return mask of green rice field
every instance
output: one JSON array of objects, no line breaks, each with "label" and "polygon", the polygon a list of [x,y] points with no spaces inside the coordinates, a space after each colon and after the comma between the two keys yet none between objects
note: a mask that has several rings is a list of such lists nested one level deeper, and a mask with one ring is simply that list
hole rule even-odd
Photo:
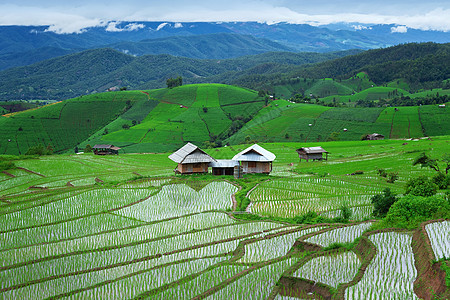
[{"label": "green rice field", "polygon": [[[415,281],[424,278],[424,266],[432,260],[449,260],[450,254],[446,236],[449,227],[448,220],[434,220],[412,231],[391,228],[373,230],[372,225],[378,223],[371,214],[373,207],[369,198],[387,187],[401,195],[408,179],[421,174],[433,175],[433,171],[412,165],[412,161],[422,150],[437,158],[449,151],[449,136],[415,140],[344,141],[325,142],[320,145],[330,152],[328,161],[298,162],[297,147],[318,145],[314,143],[268,143],[260,145],[277,155],[271,175],[246,175],[240,180],[232,176],[192,175],[173,175],[174,163],[166,157],[171,153],[151,154],[120,154],[116,156],[96,156],[92,154],[76,154],[54,155],[13,161],[16,167],[0,173],[0,299],[302,299],[306,297],[341,299],[418,299],[424,295]],[[349,223],[332,222],[313,224],[287,222],[292,218],[314,212],[331,220],[339,216],[343,204],[352,211]],[[229,158],[249,146],[242,144],[205,150],[216,159]],[[378,175],[377,168],[398,173],[399,179],[393,184]],[[219,102],[206,91],[197,91],[196,96],[212,107]],[[251,203],[244,211],[237,211],[238,202],[247,197]],[[315,116],[323,112],[311,109],[304,115]],[[384,113],[379,110],[370,119],[378,120]],[[306,105],[296,107],[299,111],[310,108]],[[405,111],[406,118],[414,113]],[[338,245],[353,245],[350,249]]]}]

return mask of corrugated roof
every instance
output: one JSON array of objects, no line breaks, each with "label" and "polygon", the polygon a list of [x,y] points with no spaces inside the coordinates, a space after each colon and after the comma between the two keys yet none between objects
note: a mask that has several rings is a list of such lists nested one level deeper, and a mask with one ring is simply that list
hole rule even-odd
[{"label": "corrugated roof", "polygon": [[99,145],[94,145],[94,147],[92,148],[97,149],[104,149],[104,148],[108,149],[114,146],[110,144],[97,144]]},{"label": "corrugated roof", "polygon": [[297,153],[298,152],[302,150],[309,154],[322,153],[326,153],[328,152],[321,147],[319,146],[317,147],[305,147],[297,149]]},{"label": "corrugated roof", "polygon": [[268,151],[260,146],[256,144],[255,144],[236,154],[233,158],[233,160],[240,161],[247,161],[266,162],[270,162],[274,160],[275,160],[276,156],[272,153]]},{"label": "corrugated roof", "polygon": [[239,162],[234,160],[216,160],[215,162],[211,162],[210,165],[211,167],[216,168],[232,168],[239,165]]},{"label": "corrugated roof", "polygon": [[193,163],[208,162],[212,162],[216,160],[207,154],[202,150],[196,146],[190,143],[188,143],[168,157],[168,158],[177,163]]},{"label": "corrugated roof", "polygon": [[122,148],[116,147],[118,146],[114,146],[109,149],[114,150],[116,150],[117,151],[121,149]]}]

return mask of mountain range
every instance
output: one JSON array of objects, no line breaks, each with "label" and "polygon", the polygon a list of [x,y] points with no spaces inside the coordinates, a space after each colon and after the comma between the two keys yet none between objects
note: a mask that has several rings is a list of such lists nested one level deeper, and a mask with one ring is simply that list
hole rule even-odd
[{"label": "mountain range", "polygon": [[431,42],[444,43],[450,41],[450,33],[446,32],[419,30],[408,28],[394,24],[388,25],[334,24],[327,27],[284,23],[271,24],[252,22],[236,22],[210,23],[206,22],[190,23],[156,22],[111,22],[105,26],[88,28],[79,33],[61,34],[50,31],[49,26],[0,26],[0,70],[29,64],[56,57],[89,49],[109,47],[132,55],[167,54],[192,58],[215,59],[222,59],[273,51],[305,52],[303,51],[325,52],[355,49],[365,50],[396,45],[401,43],[420,42]]},{"label": "mountain range", "polygon": [[273,86],[288,81],[292,78],[328,78],[345,79],[362,72],[368,73],[371,78],[378,86],[403,77],[413,90],[445,87],[445,80],[450,79],[450,65],[444,62],[450,61],[450,44],[423,43],[419,44],[415,43],[365,51],[352,50],[328,53],[314,53],[270,52],[254,55],[228,59],[198,59],[172,56],[167,54],[134,56],[110,48],[94,49],[54,58],[26,66],[8,69],[0,72],[0,100],[49,99],[61,100],[81,95],[117,89],[124,87],[128,89],[151,89],[165,87],[167,78],[182,76],[184,83],[219,83],[232,84],[254,89],[273,91]]}]

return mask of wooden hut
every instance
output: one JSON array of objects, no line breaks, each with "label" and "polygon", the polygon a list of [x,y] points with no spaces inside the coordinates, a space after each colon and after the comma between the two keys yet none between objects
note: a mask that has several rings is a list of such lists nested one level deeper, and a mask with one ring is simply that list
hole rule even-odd
[{"label": "wooden hut", "polygon": [[365,139],[368,140],[382,140],[386,137],[384,135],[376,133],[372,133],[374,134],[368,134]]},{"label": "wooden hut", "polygon": [[269,174],[272,170],[272,163],[276,157],[273,153],[270,152],[258,145],[255,144],[235,155],[233,158],[234,161],[238,161],[242,167],[244,173],[262,173]]},{"label": "wooden hut", "polygon": [[216,160],[216,161],[209,163],[212,168],[212,174],[215,175],[234,175],[234,168],[235,166],[239,166],[239,162],[234,160]]},{"label": "wooden hut", "polygon": [[94,145],[93,150],[95,155],[117,155],[119,150],[122,149],[113,145],[99,144],[98,145]]},{"label": "wooden hut", "polygon": [[328,152],[321,147],[319,146],[317,147],[303,147],[296,150],[296,151],[299,155],[300,161],[301,163],[301,159],[306,159],[307,163],[310,160],[323,160],[323,153],[327,154],[326,155],[325,160],[327,160],[328,156]]},{"label": "wooden hut", "polygon": [[199,148],[191,143],[187,143],[187,144],[169,156],[169,160],[170,159],[178,164],[178,165],[174,172],[180,174],[204,173],[208,172],[209,163],[217,161],[216,160]]}]

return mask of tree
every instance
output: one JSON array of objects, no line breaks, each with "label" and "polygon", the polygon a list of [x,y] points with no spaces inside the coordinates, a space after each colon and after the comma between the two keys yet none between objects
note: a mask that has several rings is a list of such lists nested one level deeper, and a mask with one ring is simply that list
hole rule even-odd
[{"label": "tree", "polygon": [[122,128],[126,130],[127,130],[131,127],[129,125],[125,123],[125,124],[122,125]]},{"label": "tree", "polygon": [[440,172],[439,172],[432,177],[432,182],[436,184],[437,185],[439,189],[443,190],[447,188],[449,184],[450,178],[450,176],[446,176],[444,173]]},{"label": "tree", "polygon": [[375,195],[371,198],[371,201],[374,206],[373,213],[374,216],[379,217],[385,217],[388,212],[391,206],[397,201],[397,197],[396,194],[392,193],[390,189],[388,188],[387,188],[383,190],[383,194],[379,194]]},{"label": "tree", "polygon": [[423,168],[430,168],[436,171],[437,172],[441,172],[441,167],[440,169],[439,163],[444,163],[445,173],[446,175],[450,169],[450,155],[448,154],[444,154],[444,156],[440,159],[434,159],[430,157],[424,152],[422,152],[413,162],[413,166],[419,165]]},{"label": "tree", "polygon": [[53,150],[53,146],[49,144],[47,147],[44,147],[43,144],[39,144],[39,145],[31,147],[28,150],[25,154],[26,155],[38,155],[40,156],[45,155],[49,155],[53,154],[54,148]]},{"label": "tree", "polygon": [[89,144],[87,144],[84,150],[85,153],[91,153],[92,151],[92,146]]},{"label": "tree", "polygon": [[53,146],[50,144],[48,144],[46,148],[46,152],[45,155],[49,155],[53,154],[54,150]]},{"label": "tree", "polygon": [[421,223],[427,220],[433,219],[446,218],[450,218],[450,202],[442,197],[437,196],[427,197],[408,195],[401,198],[392,205],[387,214],[383,222],[386,226],[393,227],[399,227],[412,229],[416,228]]},{"label": "tree", "polygon": [[429,197],[435,195],[437,191],[438,187],[435,183],[434,183],[426,176],[419,176],[419,177],[411,179],[407,182],[405,194],[410,194],[416,196]]},{"label": "tree", "polygon": [[167,79],[166,83],[168,88],[172,88],[177,87],[182,85],[182,78],[183,77],[179,76],[176,78],[171,78]]},{"label": "tree", "polygon": [[332,132],[329,137],[328,137],[326,141],[338,141],[339,139],[339,137],[340,133],[336,132]]}]

